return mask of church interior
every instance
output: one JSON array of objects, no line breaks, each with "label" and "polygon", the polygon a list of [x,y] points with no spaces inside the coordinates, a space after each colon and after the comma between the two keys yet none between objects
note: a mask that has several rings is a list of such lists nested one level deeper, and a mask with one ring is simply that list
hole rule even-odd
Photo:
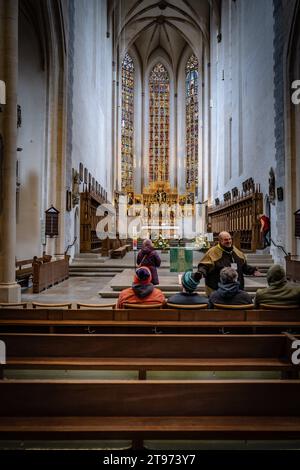
[{"label": "church interior", "polygon": [[[299,362],[292,362],[293,348],[300,344],[300,292],[298,305],[258,307],[254,300],[258,289],[268,289],[270,268],[279,264],[293,289],[300,289],[300,0],[0,0],[0,386],[2,398],[0,405],[0,449],[177,449],[300,449]],[[243,278],[250,305],[209,309],[209,303],[196,307],[169,306],[168,299],[182,289],[184,272],[200,272],[213,248],[222,246],[220,236],[228,233],[238,257],[255,268]],[[116,308],[122,291],[130,289],[145,259],[137,259],[147,240],[159,255],[157,288],[163,293],[165,303]],[[201,295],[210,295],[207,274],[204,270],[194,289]]]}]

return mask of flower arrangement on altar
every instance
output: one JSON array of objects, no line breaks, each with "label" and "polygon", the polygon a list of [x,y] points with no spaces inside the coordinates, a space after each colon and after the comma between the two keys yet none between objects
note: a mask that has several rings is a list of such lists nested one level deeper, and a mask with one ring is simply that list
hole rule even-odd
[{"label": "flower arrangement on altar", "polygon": [[207,238],[207,236],[198,236],[195,238],[194,247],[200,250],[205,252],[206,251],[210,248],[210,244]]},{"label": "flower arrangement on altar", "polygon": [[169,248],[169,244],[168,240],[164,239],[161,234],[160,234],[158,238],[153,241],[153,246],[157,249],[165,250],[165,249]]}]

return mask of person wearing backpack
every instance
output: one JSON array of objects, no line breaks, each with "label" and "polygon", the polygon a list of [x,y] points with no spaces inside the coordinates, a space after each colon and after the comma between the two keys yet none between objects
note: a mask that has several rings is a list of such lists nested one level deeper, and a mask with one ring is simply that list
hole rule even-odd
[{"label": "person wearing backpack", "polygon": [[142,247],[138,254],[137,259],[137,267],[146,266],[150,269],[152,277],[152,285],[159,285],[159,279],[157,269],[161,264],[161,260],[150,239],[145,239],[143,242]]}]

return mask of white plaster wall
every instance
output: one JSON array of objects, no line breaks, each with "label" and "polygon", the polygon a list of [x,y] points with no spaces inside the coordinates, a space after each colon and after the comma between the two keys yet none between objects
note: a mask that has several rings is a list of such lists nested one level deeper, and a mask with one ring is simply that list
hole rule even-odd
[{"label": "white plaster wall", "polygon": [[111,199],[112,146],[111,137],[112,115],[112,69],[111,38],[106,38],[107,25],[106,0],[97,1],[91,0],[75,0],[74,4],[75,10],[75,19],[74,70],[73,103],[73,143],[72,166],[78,169],[80,161],[108,192]]},{"label": "white plaster wall", "polygon": [[36,34],[33,27],[24,16],[20,13],[19,26],[19,67],[18,102],[22,110],[22,125],[18,130],[17,147],[24,149],[16,154],[20,164],[20,185],[19,206],[17,212],[17,234],[16,255],[17,259],[26,259],[42,253],[41,227],[40,219],[44,217],[43,196],[45,189],[44,176],[45,150],[46,90],[46,74],[42,67],[42,59]]},{"label": "white plaster wall", "polygon": [[[271,166],[275,167],[274,111],[273,60],[273,0],[257,0],[233,2],[229,0],[224,0],[222,4],[222,40],[219,44],[216,39],[217,29],[213,20],[211,26],[211,97],[212,101],[211,150],[212,166],[211,171],[212,201],[218,196],[223,201],[223,194],[234,187],[242,188],[242,181],[252,176],[255,183],[260,183],[262,191],[265,195],[268,191],[269,170]],[[232,116],[231,165],[229,151],[229,120]]]}]

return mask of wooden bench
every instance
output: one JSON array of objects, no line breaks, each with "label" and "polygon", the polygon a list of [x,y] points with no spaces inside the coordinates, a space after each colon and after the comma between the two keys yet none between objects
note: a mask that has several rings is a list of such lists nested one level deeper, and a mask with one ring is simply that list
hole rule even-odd
[{"label": "wooden bench", "polygon": [[33,265],[33,292],[38,293],[58,283],[63,281],[69,277],[69,257],[67,254],[64,259],[60,259],[44,263],[37,259],[34,260]]},{"label": "wooden bench", "polygon": [[111,258],[123,258],[125,255],[127,251],[127,249],[125,245],[120,247],[116,249],[114,249],[111,253]]},{"label": "wooden bench", "polygon": [[[38,311],[34,308],[27,308],[25,312],[17,308],[7,308],[3,307],[1,310],[0,319],[62,319],[69,320],[73,319],[90,320],[104,320],[129,321],[186,322],[228,322],[232,323],[251,322],[279,322],[283,324],[291,322],[300,322],[300,311],[295,309],[287,310],[239,310],[235,311],[227,310],[210,310],[199,308],[200,309],[171,308],[173,309],[149,308],[137,309],[133,307],[128,309],[122,309],[100,308],[102,304],[96,305],[95,308],[84,308],[66,310],[59,307],[60,305],[69,306],[73,304],[71,302],[60,304],[50,304],[33,302],[33,304],[41,307]],[[55,305],[55,310],[49,309]],[[109,304],[110,307],[115,304]]]},{"label": "wooden bench", "polygon": [[281,371],[283,377],[298,378],[300,367],[292,364],[291,357],[293,351],[291,347],[292,342],[300,338],[288,334],[274,335],[134,335],[58,335],[36,334],[6,334],[0,333],[0,340],[5,342],[7,352],[6,365],[2,365],[2,372],[7,369],[80,369],[139,370],[139,379],[146,379],[146,370],[215,371]]},{"label": "wooden bench", "polygon": [[0,309],[5,308],[14,308],[12,309],[21,308],[26,309],[28,305],[27,302],[16,302],[12,303],[8,302],[10,303],[0,303]]},{"label": "wooden bench", "polygon": [[0,332],[14,332],[18,331],[31,332],[81,333],[94,331],[100,333],[104,332],[117,333],[147,333],[163,331],[165,333],[194,333],[217,332],[223,328],[235,331],[258,333],[282,332],[290,329],[300,333],[300,317],[299,312],[293,310],[287,311],[247,310],[243,311],[202,310],[166,309],[125,310],[81,308],[77,310],[53,309],[42,308],[25,310],[9,308],[1,308],[0,313]]},{"label": "wooden bench", "polygon": [[133,439],[141,446],[144,439],[300,439],[300,381],[283,380],[253,381],[246,380],[180,381],[149,381],[47,380],[2,380],[0,384],[0,439],[35,439],[40,440],[63,439]]},{"label": "wooden bench", "polygon": [[15,263],[17,269],[16,270],[16,279],[17,281],[21,286],[28,287],[30,278],[33,278],[34,274],[34,263],[45,264],[49,262],[50,262],[52,257],[49,255],[43,254],[43,256],[41,257],[34,256],[34,257],[30,259],[20,260]]},{"label": "wooden bench", "polygon": [[234,334],[237,332],[241,334],[265,334],[280,333],[284,331],[293,331],[293,333],[300,334],[300,322],[212,322],[195,322],[173,321],[166,322],[146,321],[127,321],[105,320],[36,320],[17,319],[13,320],[5,319],[0,319],[0,332],[52,333],[63,334],[80,334],[85,333],[92,334],[134,334],[138,333],[149,334],[186,334],[229,333]]},{"label": "wooden bench", "polygon": [[16,280],[20,285],[24,287],[28,287],[29,283],[29,281],[32,277],[33,273],[32,262],[33,264],[33,260],[32,258],[30,259],[16,261],[15,266],[16,264]]}]

